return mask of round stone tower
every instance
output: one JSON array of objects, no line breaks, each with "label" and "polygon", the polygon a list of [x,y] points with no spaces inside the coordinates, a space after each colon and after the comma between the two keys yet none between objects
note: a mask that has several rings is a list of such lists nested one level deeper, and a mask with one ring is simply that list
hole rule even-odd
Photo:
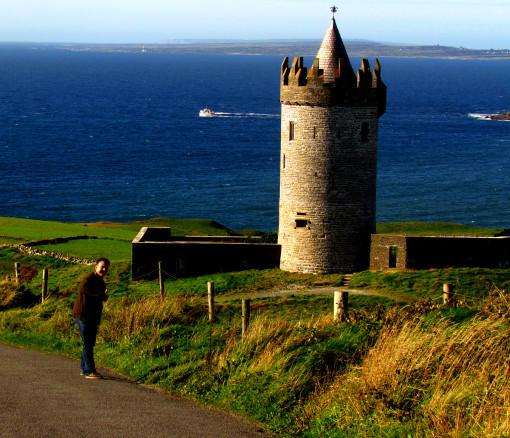
[{"label": "round stone tower", "polygon": [[281,157],[280,180],[279,235],[281,249],[280,269],[302,273],[346,273],[367,269],[369,264],[370,238],[375,229],[378,119],[385,111],[386,88],[381,79],[378,59],[372,73],[367,59],[363,59],[361,67],[355,75],[333,17],[318,53],[308,74],[302,58],[295,58],[290,69],[288,57],[283,60],[281,75]]}]

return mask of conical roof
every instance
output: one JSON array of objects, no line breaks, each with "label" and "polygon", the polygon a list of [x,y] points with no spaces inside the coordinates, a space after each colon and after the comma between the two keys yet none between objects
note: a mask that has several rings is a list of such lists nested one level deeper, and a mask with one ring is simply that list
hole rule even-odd
[{"label": "conical roof", "polygon": [[334,82],[340,66],[342,76],[347,75],[354,77],[354,72],[351,65],[344,45],[336,24],[334,17],[333,17],[317,54],[315,58],[319,58],[319,68],[323,70],[324,74],[324,83],[329,83]]}]

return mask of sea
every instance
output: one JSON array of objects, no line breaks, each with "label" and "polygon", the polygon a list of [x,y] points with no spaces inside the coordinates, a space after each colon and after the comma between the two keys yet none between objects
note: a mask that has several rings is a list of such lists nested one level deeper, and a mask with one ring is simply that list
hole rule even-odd
[{"label": "sea", "polygon": [[[0,44],[0,216],[71,222],[130,222],[159,217],[212,219],[232,229],[278,230],[280,121],[279,81],[282,56],[211,54],[120,53],[65,49],[40,45]],[[387,111],[379,120],[379,146],[377,200],[377,221],[443,221],[476,226],[510,228],[510,122],[486,120],[480,115],[510,111],[510,60],[411,59],[381,58],[382,77],[388,88]],[[198,116],[202,108],[211,108],[218,116],[206,118]],[[355,69],[361,65],[361,58],[350,58]],[[312,66],[313,57],[305,57],[305,65]],[[288,53],[291,59],[300,53]]]}]

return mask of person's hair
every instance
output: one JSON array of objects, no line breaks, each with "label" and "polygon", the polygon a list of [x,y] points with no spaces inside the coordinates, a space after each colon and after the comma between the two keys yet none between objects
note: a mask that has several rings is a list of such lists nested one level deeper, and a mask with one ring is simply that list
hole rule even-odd
[{"label": "person's hair", "polygon": [[110,266],[110,260],[108,258],[103,257],[99,258],[96,262],[96,267],[100,262],[104,262],[105,267],[106,266]]}]

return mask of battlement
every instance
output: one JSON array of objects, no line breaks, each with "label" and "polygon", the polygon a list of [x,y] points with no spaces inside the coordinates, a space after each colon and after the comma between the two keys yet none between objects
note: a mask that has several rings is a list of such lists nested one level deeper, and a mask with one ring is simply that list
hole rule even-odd
[{"label": "battlement", "polygon": [[375,60],[375,66],[372,73],[368,59],[364,58],[356,77],[346,59],[342,58],[338,60],[338,66],[334,68],[334,81],[325,81],[324,70],[319,67],[319,58],[315,58],[314,63],[309,72],[303,64],[303,57],[295,58],[289,69],[289,58],[285,57],[281,69],[281,92],[280,99],[282,104],[296,105],[327,106],[345,106],[358,107],[373,106],[377,107],[377,114],[379,118],[386,110],[386,87],[381,78],[381,69],[378,59]]}]

